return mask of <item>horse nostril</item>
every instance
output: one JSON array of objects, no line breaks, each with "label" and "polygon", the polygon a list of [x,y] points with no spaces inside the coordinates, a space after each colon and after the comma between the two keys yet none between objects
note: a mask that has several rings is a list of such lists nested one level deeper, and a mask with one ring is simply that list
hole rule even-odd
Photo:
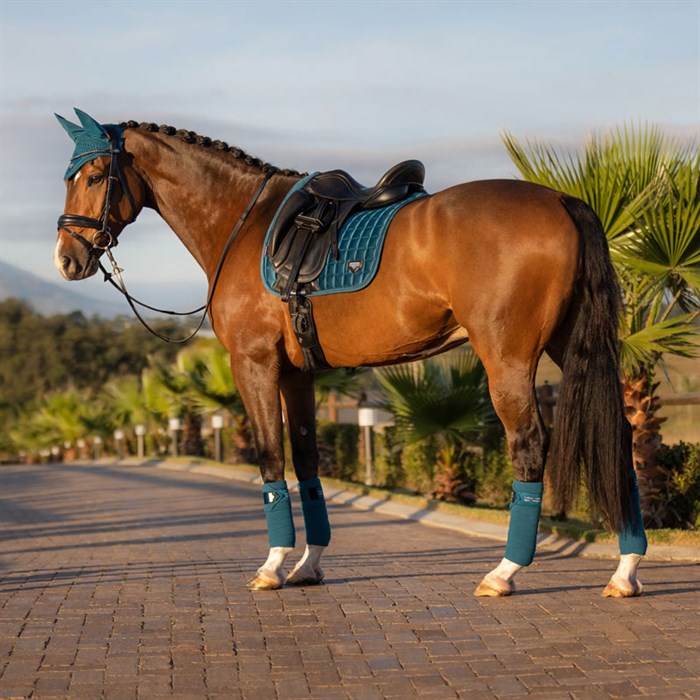
[{"label": "horse nostril", "polygon": [[83,266],[74,258],[68,255],[63,255],[62,260],[62,266],[64,271],[72,276],[76,276],[80,274],[83,270]]}]

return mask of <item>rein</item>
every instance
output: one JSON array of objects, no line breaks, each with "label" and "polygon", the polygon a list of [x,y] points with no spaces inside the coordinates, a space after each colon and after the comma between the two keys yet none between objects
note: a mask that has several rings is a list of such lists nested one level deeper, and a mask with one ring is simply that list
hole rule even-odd
[{"label": "rein", "polygon": [[[110,143],[110,150],[80,153],[76,158],[86,155],[110,155],[110,164],[107,189],[103,211],[100,219],[70,214],[62,214],[58,220],[58,229],[66,231],[88,249],[86,268],[97,254],[95,251],[104,251],[112,265],[112,272],[108,271],[98,258],[99,269],[103,272],[105,281],[109,281],[125,298],[135,316],[149,332],[164,341],[175,344],[188,342],[197,334],[202,327],[210,308],[225,261],[232,245],[271,177],[277,172],[277,168],[271,167],[265,173],[265,177],[231,233],[222,251],[208,296],[205,304],[189,312],[180,312],[161,309],[145,304],[129,294],[121,275],[123,269],[119,268],[111,250],[119,243],[109,229],[109,214],[112,202],[112,183],[118,180],[132,207],[132,214],[136,213],[136,205],[118,164],[117,156],[120,151]],[[187,316],[202,312],[202,316],[192,333],[185,338],[173,339],[166,336],[153,329],[137,310],[136,305],[156,312],[170,315]],[[71,226],[96,229],[91,242],[71,229]],[[136,217],[132,216],[125,226],[134,221]]]}]

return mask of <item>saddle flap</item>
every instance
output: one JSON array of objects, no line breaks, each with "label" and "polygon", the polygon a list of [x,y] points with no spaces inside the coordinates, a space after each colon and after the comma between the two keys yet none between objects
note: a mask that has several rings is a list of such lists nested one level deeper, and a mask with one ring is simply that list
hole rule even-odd
[{"label": "saddle flap", "polygon": [[309,210],[314,204],[314,197],[304,189],[298,189],[288,197],[278,212],[270,230],[267,253],[275,269],[279,268],[288,256],[293,243],[287,233],[293,228],[297,215]]},{"label": "saddle flap", "polygon": [[332,232],[329,228],[320,233],[313,233],[309,229],[293,227],[292,231],[286,236],[275,260],[271,259],[274,268],[281,282],[286,282],[293,274],[295,269],[299,270],[294,277],[298,283],[305,284],[314,280],[320,275],[326,262],[331,245]]}]

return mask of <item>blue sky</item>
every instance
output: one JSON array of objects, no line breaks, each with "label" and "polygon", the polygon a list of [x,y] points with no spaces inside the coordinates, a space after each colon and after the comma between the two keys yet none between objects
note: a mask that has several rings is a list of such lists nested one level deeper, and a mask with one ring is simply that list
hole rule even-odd
[{"label": "blue sky", "polygon": [[[71,119],[74,105],[107,123],[130,119],[171,124],[230,142],[279,166],[310,170],[343,167],[368,184],[397,160],[416,157],[426,162],[428,187],[432,192],[460,181],[515,175],[499,137],[506,129],[521,138],[539,138],[576,148],[592,130],[605,130],[626,121],[650,121],[682,137],[697,135],[700,121],[700,0],[630,1],[349,2],[177,2],[81,2],[1,0],[1,183],[0,258],[52,281],[60,280],[51,263],[57,215],[63,210],[63,176],[72,145],[52,116],[55,111]],[[198,305],[205,289],[204,276],[165,224],[148,211],[123,234],[117,255],[133,290],[157,302]],[[93,279],[70,288],[97,296],[111,294],[106,286]]]}]

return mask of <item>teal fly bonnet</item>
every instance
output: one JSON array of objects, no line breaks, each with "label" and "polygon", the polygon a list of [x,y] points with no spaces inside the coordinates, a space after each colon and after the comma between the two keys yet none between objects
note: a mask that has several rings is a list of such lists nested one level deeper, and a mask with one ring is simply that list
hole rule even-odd
[{"label": "teal fly bonnet", "polygon": [[75,148],[63,180],[71,179],[79,170],[82,166],[100,156],[109,155],[120,150],[123,145],[123,130],[118,125],[110,124],[101,125],[94,119],[80,109],[75,108],[75,112],[79,119],[82,126],[74,124],[57,114],[55,116],[75,143]]}]

